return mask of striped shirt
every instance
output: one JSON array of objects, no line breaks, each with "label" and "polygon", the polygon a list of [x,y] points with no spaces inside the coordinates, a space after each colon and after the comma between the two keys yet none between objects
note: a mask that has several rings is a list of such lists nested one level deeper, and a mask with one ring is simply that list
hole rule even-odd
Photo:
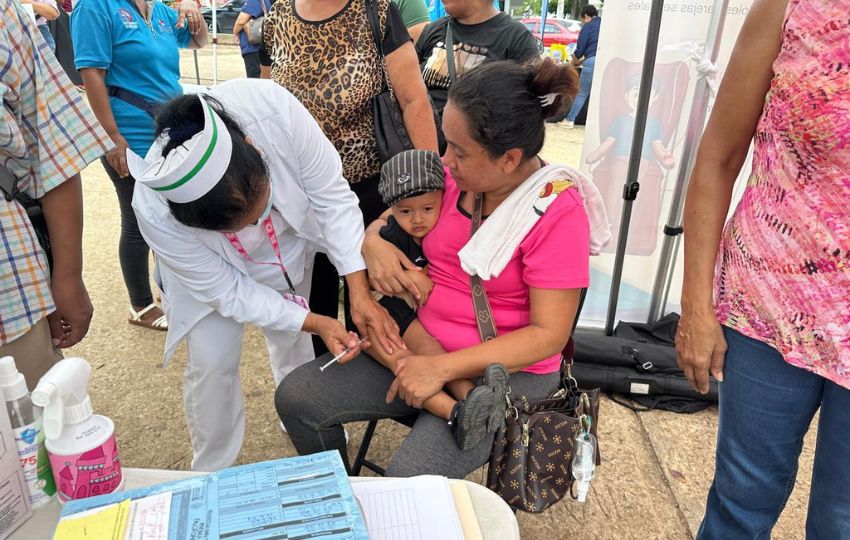
[{"label": "striped shirt", "polygon": [[[18,178],[18,187],[32,197],[39,198],[76,174],[111,148],[111,142],[78,92],[67,77],[38,30],[17,0],[1,0],[0,5],[0,94],[3,104],[0,114],[0,163]],[[21,336],[55,309],[51,293],[46,257],[37,241],[26,213],[18,204],[0,196],[0,331],[0,344],[5,344]]]}]

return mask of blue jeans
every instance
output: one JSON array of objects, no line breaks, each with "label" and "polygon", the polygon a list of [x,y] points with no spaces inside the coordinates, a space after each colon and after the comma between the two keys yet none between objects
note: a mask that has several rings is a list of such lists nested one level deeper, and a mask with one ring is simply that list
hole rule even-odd
[{"label": "blue jeans", "polygon": [[596,57],[594,56],[585,60],[582,66],[579,82],[580,88],[576,97],[567,116],[567,120],[573,122],[581,111],[590,95]]},{"label": "blue jeans", "polygon": [[43,25],[39,25],[38,28],[44,39],[47,43],[51,51],[55,53],[56,47],[54,38],[49,30],[48,26],[45,24]]},{"label": "blue jeans", "polygon": [[725,358],[724,381],[720,384],[719,419],[715,477],[708,496],[706,514],[697,536],[697,540],[720,539],[767,539],[794,486],[804,436],[816,411],[820,408],[820,415],[806,529],[807,540],[850,539],[850,390],[808,371],[787,364],[776,350],[764,343],[747,337],[731,329],[723,329],[729,347]]}]

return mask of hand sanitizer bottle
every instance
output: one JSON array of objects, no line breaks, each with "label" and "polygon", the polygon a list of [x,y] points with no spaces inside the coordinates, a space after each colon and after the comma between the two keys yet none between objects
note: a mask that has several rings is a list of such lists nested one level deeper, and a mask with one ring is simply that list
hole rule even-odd
[{"label": "hand sanitizer bottle", "polygon": [[83,358],[68,358],[58,362],[41,379],[31,395],[35,404],[44,407],[44,420],[45,444],[48,451],[60,502],[110,493],[120,489],[123,483],[122,471],[114,435],[114,424],[108,417],[93,414],[87,386],[92,367]]},{"label": "hand sanitizer bottle", "polygon": [[45,444],[45,438],[42,425],[42,412],[40,408],[33,405],[24,377],[17,369],[14,359],[9,356],[0,358],[0,386],[13,429],[20,461],[22,466],[32,508],[37,509],[49,503],[56,491]]}]

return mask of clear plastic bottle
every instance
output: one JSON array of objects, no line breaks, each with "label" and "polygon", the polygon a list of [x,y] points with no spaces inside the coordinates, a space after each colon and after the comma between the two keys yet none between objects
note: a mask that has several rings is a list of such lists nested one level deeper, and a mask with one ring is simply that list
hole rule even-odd
[{"label": "clear plastic bottle", "polygon": [[595,437],[587,431],[580,431],[576,436],[574,440],[574,456],[572,462],[572,473],[577,483],[577,496],[576,500],[579,502],[585,502],[590,485],[595,473],[596,448],[597,444]]},{"label": "clear plastic bottle", "polygon": [[55,485],[46,448],[42,422],[42,409],[34,406],[23,375],[17,370],[14,359],[8,356],[0,359],[0,386],[14,433],[19,457],[22,466],[32,508],[36,509],[48,503],[56,492]]}]

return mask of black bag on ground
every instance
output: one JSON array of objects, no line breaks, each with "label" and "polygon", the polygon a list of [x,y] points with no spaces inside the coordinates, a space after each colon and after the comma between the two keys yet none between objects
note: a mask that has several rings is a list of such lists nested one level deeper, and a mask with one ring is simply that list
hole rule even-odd
[{"label": "black bag on ground", "polygon": [[711,378],[708,394],[702,395],[691,388],[683,372],[677,365],[674,341],[679,315],[671,314],[653,324],[629,323],[620,322],[615,329],[613,336],[605,336],[597,331],[579,330],[574,333],[575,347],[573,374],[581,387],[598,387],[608,394],[626,396],[641,406],[634,406],[615,396],[613,401],[637,410],[660,409],[676,412],[695,412],[706,408],[718,400],[717,382]]}]

